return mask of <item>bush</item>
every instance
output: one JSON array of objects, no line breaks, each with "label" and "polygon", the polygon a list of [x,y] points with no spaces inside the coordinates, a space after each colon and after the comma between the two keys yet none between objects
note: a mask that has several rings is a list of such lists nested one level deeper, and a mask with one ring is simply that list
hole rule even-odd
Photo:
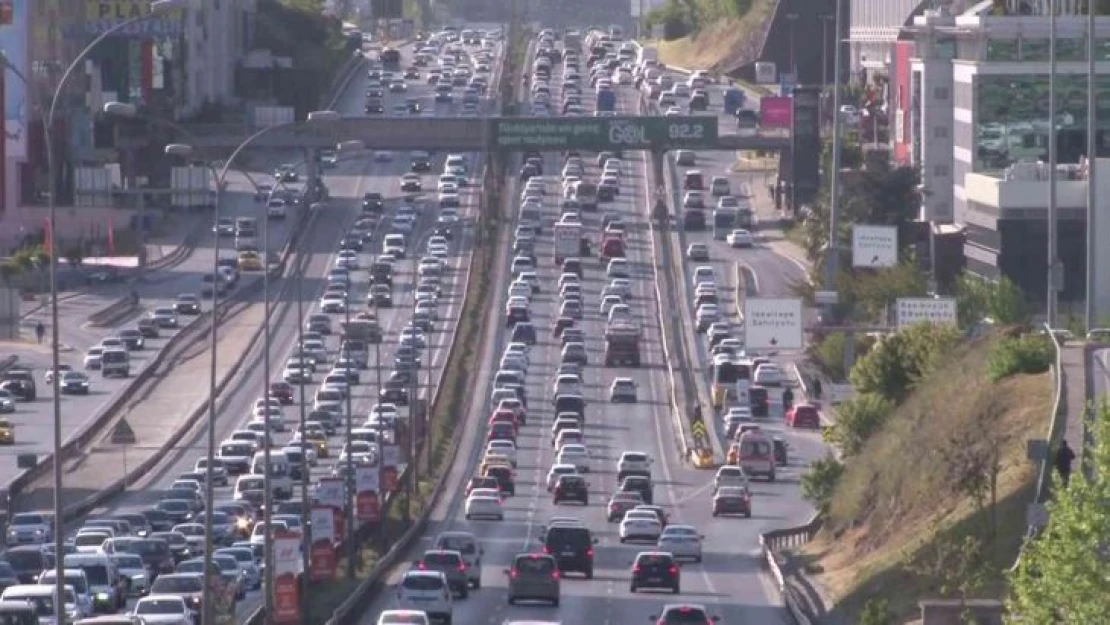
[{"label": "bush", "polygon": [[880,597],[868,600],[859,614],[857,621],[858,625],[890,625],[895,622],[895,617],[886,599]]},{"label": "bush", "polygon": [[958,314],[961,327],[968,327],[987,318],[1000,325],[1015,325],[1028,323],[1030,318],[1029,310],[1023,292],[1008,278],[1003,277],[997,282],[986,280],[964,271],[958,278],[955,289],[958,306]]},{"label": "bush", "polygon": [[[828,378],[835,382],[841,382],[847,380],[848,374],[844,367],[845,361],[844,357],[847,344],[847,334],[840,332],[835,332],[822,337],[817,337],[807,346],[807,355],[812,362],[817,365]],[[866,354],[874,344],[874,340],[871,336],[855,334],[855,343],[854,352],[856,360]]]},{"label": "bush", "polygon": [[932,370],[939,358],[955,347],[960,339],[960,332],[953,327],[928,324],[918,324],[899,331],[876,343],[866,356],[857,361],[849,376],[856,391],[862,394],[871,393],[897,404],[904,399],[918,380]]},{"label": "bush", "polygon": [[1043,334],[1028,334],[1019,337],[1002,339],[991,351],[988,361],[988,375],[993,382],[997,382],[1007,377],[1017,374],[1036,374],[1046,372],[1055,358],[1055,346],[1050,338]]},{"label": "bush", "polygon": [[882,427],[895,408],[895,404],[889,400],[874,394],[859,394],[835,407],[836,419],[834,424],[826,433],[826,439],[839,448],[844,455],[848,456],[857,454],[870,437]]},{"label": "bush", "polygon": [[801,476],[801,487],[803,498],[813,504],[822,514],[826,513],[837,485],[844,472],[844,465],[834,457],[830,455],[812,463]]}]

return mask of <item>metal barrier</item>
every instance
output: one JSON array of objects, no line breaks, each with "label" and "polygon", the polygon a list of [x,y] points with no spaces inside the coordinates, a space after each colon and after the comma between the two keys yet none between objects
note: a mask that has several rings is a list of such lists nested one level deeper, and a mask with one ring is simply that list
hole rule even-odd
[{"label": "metal barrier", "polygon": [[823,518],[818,513],[808,523],[798,526],[773,530],[760,534],[760,545],[764,561],[781,594],[788,613],[796,625],[810,625],[813,621],[803,606],[806,602],[800,595],[790,577],[793,573],[785,572],[786,557],[781,553],[781,549],[798,547],[808,543],[820,530],[823,525]]}]

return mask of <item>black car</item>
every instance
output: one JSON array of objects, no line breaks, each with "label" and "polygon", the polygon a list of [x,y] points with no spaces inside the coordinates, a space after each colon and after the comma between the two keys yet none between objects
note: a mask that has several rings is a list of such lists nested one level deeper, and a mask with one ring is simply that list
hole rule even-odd
[{"label": "black car", "polygon": [[769,398],[768,391],[765,387],[759,386],[751,386],[749,389],[749,400],[752,417],[767,417],[769,414]]},{"label": "black car", "polygon": [[160,335],[160,329],[157,323],[153,319],[147,318],[142,318],[137,323],[137,329],[144,338],[158,338]]},{"label": "black car", "polygon": [[27,584],[35,583],[38,576],[46,567],[47,555],[42,547],[37,545],[23,545],[10,548],[4,553],[3,558],[12,568],[20,583]]},{"label": "black car", "polygon": [[619,491],[624,492],[635,492],[640,494],[645,504],[649,505],[653,504],[653,487],[651,479],[645,476],[626,476],[620,485]]},{"label": "black car", "polygon": [[191,557],[192,556],[187,540],[184,535],[178,532],[166,531],[156,531],[151,535],[151,539],[156,540],[160,540],[166,543],[176,564]]},{"label": "black car", "polygon": [[145,339],[142,333],[139,329],[125,329],[119,332],[119,338],[129,350],[140,350],[144,348],[145,344]]},{"label": "black car", "polygon": [[391,387],[387,385],[379,393],[379,400],[384,403],[391,403],[400,406],[407,406],[409,402],[409,392],[406,388]]},{"label": "black car", "polygon": [[379,99],[374,99],[372,100],[368,100],[365,106],[364,110],[366,114],[384,114],[385,110],[384,103]]},{"label": "black car", "polygon": [[594,570],[594,546],[598,542],[587,527],[564,525],[558,525],[548,528],[543,533],[544,552],[555,557],[560,573],[576,572],[584,574],[586,579],[592,579]]},{"label": "black car", "polygon": [[381,212],[384,208],[384,198],[381,193],[372,192],[364,194],[362,204],[362,210],[365,212]]},{"label": "black car", "polygon": [[141,510],[141,514],[146,518],[154,532],[165,532],[171,530],[174,524],[167,514],[159,510],[152,508]]},{"label": "black car", "polygon": [[345,236],[340,242],[340,250],[349,250],[359,252],[363,251],[365,245],[362,237],[353,233]]},{"label": "black car", "polygon": [[498,483],[500,492],[504,493],[510,496],[515,496],[515,481],[512,469],[505,466],[491,466],[486,469],[484,477],[492,477],[496,479]]},{"label": "black car", "polygon": [[154,538],[149,538],[135,542],[132,552],[137,554],[155,575],[165,573],[173,573],[175,566],[174,555],[167,541],[162,539]]},{"label": "black car", "polygon": [[588,484],[582,476],[578,475],[563,475],[559,479],[553,491],[553,504],[558,504],[570,501],[581,503],[584,507],[589,505]]},{"label": "black car", "polygon": [[14,367],[7,370],[4,374],[0,384],[0,388],[9,392],[19,401],[34,401],[37,397],[37,387],[32,370],[22,367]]},{"label": "black car", "polygon": [[678,563],[670,552],[640,552],[633,563],[630,587],[630,592],[634,593],[642,589],[658,589],[669,590],[675,594],[680,593],[680,571]]}]

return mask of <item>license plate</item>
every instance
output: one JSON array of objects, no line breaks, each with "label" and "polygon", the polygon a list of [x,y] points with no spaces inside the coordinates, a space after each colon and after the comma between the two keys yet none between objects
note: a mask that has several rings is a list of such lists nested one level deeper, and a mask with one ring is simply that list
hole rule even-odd
[{"label": "license plate", "polygon": [[572,549],[571,551],[563,551],[561,555],[565,557],[571,557],[575,555],[575,553]]},{"label": "license plate", "polygon": [[650,582],[654,582],[658,583],[663,581],[661,577],[652,577],[647,580]]}]

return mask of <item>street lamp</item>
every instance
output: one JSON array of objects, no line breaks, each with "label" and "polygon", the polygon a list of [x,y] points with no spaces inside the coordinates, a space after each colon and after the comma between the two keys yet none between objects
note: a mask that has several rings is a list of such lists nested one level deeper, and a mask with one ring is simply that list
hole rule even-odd
[{"label": "street lamp", "polygon": [[[205,494],[206,502],[205,529],[204,579],[202,603],[202,623],[215,623],[210,586],[212,582],[213,530],[211,510],[214,504],[214,491],[211,473],[216,455],[216,405],[217,383],[218,325],[215,313],[218,303],[218,296],[215,287],[219,279],[219,235],[215,237],[212,271],[213,285],[213,317],[210,332],[210,348],[209,389]],[[272,476],[269,426],[267,421],[264,454],[264,527],[267,538],[264,545],[265,579],[265,614],[273,615],[273,548],[271,519],[272,513]],[[213,223],[218,226],[226,179],[237,157],[259,139],[273,132],[321,120],[334,119],[332,111],[310,112],[306,122],[292,122],[265,127],[248,136],[232,152],[216,175],[216,193]],[[268,239],[268,227],[263,227],[263,269],[264,341],[263,346],[264,398],[269,398],[270,362],[270,321]],[[194,146],[182,143],[168,144],[164,149],[167,155],[189,158],[196,152]]]},{"label": "street lamp", "polygon": [[794,76],[795,84],[798,81],[797,74],[795,38],[795,24],[799,18],[799,13],[786,13],[786,17],[789,27],[789,47],[790,71]]},{"label": "street lamp", "polygon": [[[137,23],[186,6],[188,0],[154,0],[150,4],[148,13],[118,22],[95,38],[79,52],[62,74],[53,94],[48,112],[43,124],[43,131],[50,186],[48,196],[48,225],[47,242],[50,248],[49,263],[49,277],[51,328],[51,366],[53,371],[60,370],[60,342],[58,301],[57,222],[56,186],[57,172],[52,141],[52,130],[61,94],[73,73],[96,47],[106,39]],[[64,539],[65,535],[62,495],[62,430],[60,385],[55,384],[53,395],[53,473],[55,533],[54,537],[55,559],[55,595],[59,602],[65,595]],[[14,73],[26,82],[26,78],[20,73],[23,68],[15,68],[5,56],[3,63],[8,69],[20,69]],[[64,623],[66,619],[59,610],[59,622]]]}]

